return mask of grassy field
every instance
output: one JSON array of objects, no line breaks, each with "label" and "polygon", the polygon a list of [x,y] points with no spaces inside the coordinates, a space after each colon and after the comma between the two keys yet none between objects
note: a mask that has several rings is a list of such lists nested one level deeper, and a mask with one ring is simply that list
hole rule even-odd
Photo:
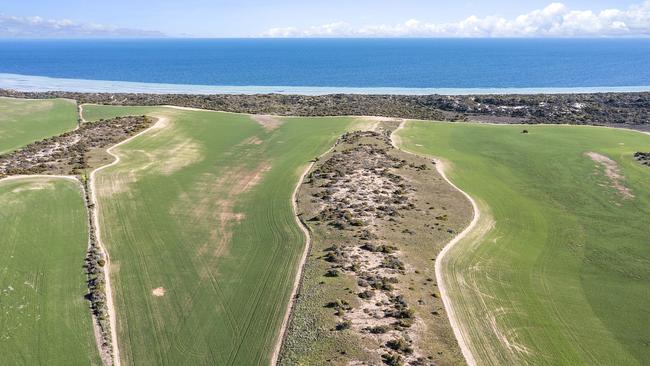
[{"label": "grassy field", "polygon": [[350,118],[313,119],[287,118],[279,122],[266,120],[264,126],[245,115],[200,111],[183,111],[166,108],[139,108],[96,106],[84,106],[84,114],[89,120],[120,115],[145,113],[164,118],[154,129],[117,149],[122,162],[97,174],[97,188],[102,238],[111,256],[120,348],[123,363],[131,365],[177,365],[186,364],[251,365],[268,364],[289,298],[298,262],[304,246],[304,238],[293,217],[291,195],[300,175],[311,159],[327,150],[337,137],[354,123]]},{"label": "grassy field", "polygon": [[24,178],[16,180],[0,180],[0,281],[0,364],[9,365],[101,365],[95,345],[88,302],[83,298],[86,293],[85,276],[82,266],[88,240],[86,211],[80,188],[75,182],[57,178]]},{"label": "grassy field", "polygon": [[[406,150],[440,157],[450,162],[449,177],[461,188],[477,200],[482,215],[476,232],[451,250],[442,264],[449,293],[469,346],[478,364],[591,365],[650,365],[650,245],[650,170],[632,160],[633,152],[650,150],[650,137],[630,131],[585,127],[548,126],[500,126],[419,122],[409,122],[400,135]],[[530,134],[521,134],[523,128],[530,129]]]},{"label": "grassy field", "polygon": [[30,100],[6,98],[0,98],[0,154],[10,152],[30,143],[72,130],[76,127],[77,123],[76,105],[74,101],[62,99],[44,100]]}]

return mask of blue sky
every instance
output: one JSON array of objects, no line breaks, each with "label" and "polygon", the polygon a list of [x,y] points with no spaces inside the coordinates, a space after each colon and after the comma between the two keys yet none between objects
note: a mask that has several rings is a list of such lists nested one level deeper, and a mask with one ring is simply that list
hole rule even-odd
[{"label": "blue sky", "polygon": [[400,0],[333,0],[325,1],[291,0],[185,0],[181,1],[115,0],[101,2],[82,0],[5,0],[0,6],[0,37],[56,37],[149,36],[246,37],[266,36],[279,37],[378,37],[382,36],[417,37],[495,37],[650,36],[650,0],[565,0],[560,2],[533,0],[526,1]]}]

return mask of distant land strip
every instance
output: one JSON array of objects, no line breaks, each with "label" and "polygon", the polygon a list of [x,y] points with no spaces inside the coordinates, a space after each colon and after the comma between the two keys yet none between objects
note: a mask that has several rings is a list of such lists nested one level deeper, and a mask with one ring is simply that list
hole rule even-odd
[{"label": "distant land strip", "polygon": [[473,121],[489,123],[558,124],[593,125],[630,128],[640,130],[650,131],[650,92],[516,95],[470,95],[454,96],[432,95],[380,95],[336,94],[315,96],[268,94],[246,95],[221,94],[207,95],[177,94],[95,93],[87,93],[56,91],[42,92],[23,92],[12,90],[0,89],[0,96],[8,97],[38,99],[65,98],[74,99],[81,103],[133,106],[169,105],[229,112],[255,114],[267,114],[283,116],[372,116],[449,121]]}]

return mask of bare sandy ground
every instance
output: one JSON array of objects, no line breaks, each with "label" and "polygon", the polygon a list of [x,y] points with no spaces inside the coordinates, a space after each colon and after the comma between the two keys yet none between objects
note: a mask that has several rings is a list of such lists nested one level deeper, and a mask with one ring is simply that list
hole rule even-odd
[{"label": "bare sandy ground", "polygon": [[[79,120],[83,123],[89,122],[84,118],[83,113],[83,105],[85,104],[78,104],[78,114]],[[79,127],[78,125],[77,129]]]},{"label": "bare sandy ground", "polygon": [[618,166],[617,162],[604,155],[594,152],[588,152],[584,154],[595,162],[600,165],[604,168],[604,173],[609,179],[613,188],[614,188],[622,195],[624,199],[629,199],[634,198],[634,195],[630,189],[623,184],[625,179]]}]

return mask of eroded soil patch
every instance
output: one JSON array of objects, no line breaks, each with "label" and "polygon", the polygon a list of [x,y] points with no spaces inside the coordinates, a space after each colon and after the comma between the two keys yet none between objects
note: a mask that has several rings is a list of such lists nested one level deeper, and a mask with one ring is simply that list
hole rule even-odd
[{"label": "eroded soil patch", "polygon": [[253,120],[254,120],[262,126],[263,126],[266,131],[270,132],[280,127],[283,123],[284,122],[277,117],[268,115],[252,115]]},{"label": "eroded soil patch", "polygon": [[163,287],[159,287],[152,290],[152,295],[156,297],[161,297],[165,295],[166,291]]},{"label": "eroded soil patch", "polygon": [[618,166],[617,162],[604,155],[594,152],[587,152],[586,155],[592,160],[598,164],[604,169],[604,173],[610,182],[612,188],[615,188],[624,199],[630,199],[634,198],[632,191],[624,183],[625,179]]}]

